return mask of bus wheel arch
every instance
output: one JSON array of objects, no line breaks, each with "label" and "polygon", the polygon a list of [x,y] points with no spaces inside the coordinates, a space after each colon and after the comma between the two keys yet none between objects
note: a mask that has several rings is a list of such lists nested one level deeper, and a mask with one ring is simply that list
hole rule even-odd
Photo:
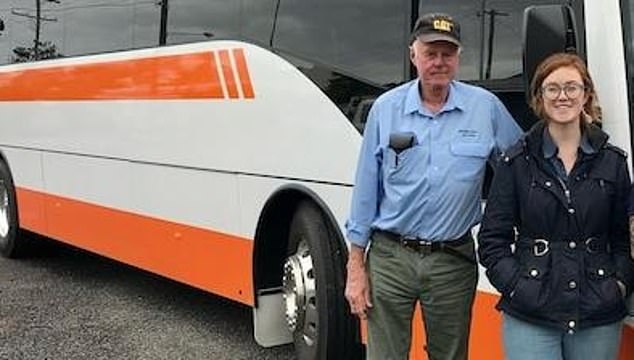
[{"label": "bus wheel arch", "polygon": [[345,262],[347,258],[347,247],[333,215],[322,200],[309,189],[294,184],[278,190],[267,202],[263,210],[257,227],[253,261],[255,294],[259,294],[264,289],[279,289],[283,295],[284,323],[289,327],[299,360],[331,358],[346,354],[345,358],[353,359],[360,356],[359,322],[351,316],[343,294],[345,283]]}]

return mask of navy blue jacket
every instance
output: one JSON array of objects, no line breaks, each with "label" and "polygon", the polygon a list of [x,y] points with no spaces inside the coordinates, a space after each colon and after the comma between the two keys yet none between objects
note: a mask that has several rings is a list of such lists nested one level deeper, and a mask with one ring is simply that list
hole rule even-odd
[{"label": "navy blue jacket", "polygon": [[480,261],[486,268],[489,279],[502,295],[497,307],[510,315],[532,323],[571,331],[618,321],[626,315],[625,302],[617,284],[617,279],[626,284],[628,294],[634,286],[634,263],[630,257],[627,210],[630,182],[625,153],[607,142],[608,136],[595,125],[586,125],[583,131],[595,151],[592,155],[581,152],[565,183],[558,178],[542,152],[544,124],[540,121],[515,145],[504,154],[495,173],[478,239]]}]

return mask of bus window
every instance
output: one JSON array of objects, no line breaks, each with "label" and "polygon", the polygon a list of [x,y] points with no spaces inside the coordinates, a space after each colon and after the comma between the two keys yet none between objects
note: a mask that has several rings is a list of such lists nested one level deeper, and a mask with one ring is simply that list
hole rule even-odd
[{"label": "bus window", "polygon": [[[114,51],[154,46],[158,43],[158,19],[160,7],[155,3],[144,0],[127,0],[115,3],[109,3],[99,0],[61,0],[52,2],[43,0],[9,0],[5,7],[0,9],[0,17],[6,24],[5,30],[0,33],[0,63],[23,62]],[[35,46],[36,39],[39,39],[39,46]],[[37,20],[39,3],[39,27]]]},{"label": "bus window", "polygon": [[482,0],[474,2],[466,2],[462,0],[433,0],[429,1],[421,1],[420,13],[435,12],[445,12],[451,14],[461,25],[461,32],[463,47],[459,79],[471,81],[499,79],[509,79],[514,88],[518,89],[522,87],[522,59],[521,46],[523,13],[526,6],[559,3],[566,3],[566,1],[540,0]]},{"label": "bus window", "polygon": [[407,35],[408,13],[405,8],[406,2],[396,2],[392,0],[322,0],[318,2],[308,2],[300,0],[279,0],[279,8],[273,46],[294,55],[312,59],[377,85],[395,84],[404,81],[406,70],[409,65],[405,60],[405,39]]},{"label": "bus window", "polygon": [[240,1],[232,0],[169,0],[169,9],[167,33],[167,44],[175,44],[203,41],[209,39],[235,39],[239,33],[239,20]]},{"label": "bus window", "polygon": [[145,0],[136,0],[133,9],[132,7],[133,28],[131,29],[132,33],[132,44],[133,48],[140,48],[156,46],[158,44],[159,32],[159,23],[155,20],[160,18],[160,6],[155,2],[149,2]]},{"label": "bus window", "polygon": [[267,46],[271,44],[273,27],[274,22],[278,8],[277,5],[281,5],[281,1],[271,0],[242,0],[241,17],[241,36],[257,44]]},{"label": "bus window", "polygon": [[[62,24],[56,11],[59,7],[57,3],[40,2],[39,10],[40,16],[39,27],[36,21],[37,8],[34,1],[20,0],[3,1],[0,10],[0,18],[5,24],[5,29],[0,34],[0,63],[28,62],[35,60],[36,56],[40,58],[50,58],[59,57],[63,30]],[[37,38],[39,46],[34,46]]]},{"label": "bus window", "polygon": [[60,47],[63,54],[69,56],[98,53],[129,49],[133,47],[133,35],[134,11],[135,5],[134,1],[111,3],[106,3],[100,0],[61,0],[55,13],[63,27],[64,35]]}]

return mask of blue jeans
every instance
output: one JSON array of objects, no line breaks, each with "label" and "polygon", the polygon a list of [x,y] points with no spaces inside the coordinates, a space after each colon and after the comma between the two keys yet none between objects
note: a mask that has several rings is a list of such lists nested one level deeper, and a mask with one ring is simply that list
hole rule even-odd
[{"label": "blue jeans", "polygon": [[505,360],[608,360],[617,359],[622,328],[622,321],[606,325],[593,327],[578,331],[573,334],[568,334],[565,330],[554,329],[533,324],[520,320],[507,314],[503,314],[503,336]]}]

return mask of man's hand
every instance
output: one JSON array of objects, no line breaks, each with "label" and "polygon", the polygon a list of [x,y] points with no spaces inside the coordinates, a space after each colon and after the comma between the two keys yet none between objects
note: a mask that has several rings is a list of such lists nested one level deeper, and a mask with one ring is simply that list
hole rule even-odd
[{"label": "man's hand", "polygon": [[351,245],[347,266],[347,276],[345,292],[345,297],[349,303],[352,314],[356,315],[361,319],[366,319],[368,308],[372,307],[370,300],[370,288],[364,260],[364,249],[354,245]]}]

